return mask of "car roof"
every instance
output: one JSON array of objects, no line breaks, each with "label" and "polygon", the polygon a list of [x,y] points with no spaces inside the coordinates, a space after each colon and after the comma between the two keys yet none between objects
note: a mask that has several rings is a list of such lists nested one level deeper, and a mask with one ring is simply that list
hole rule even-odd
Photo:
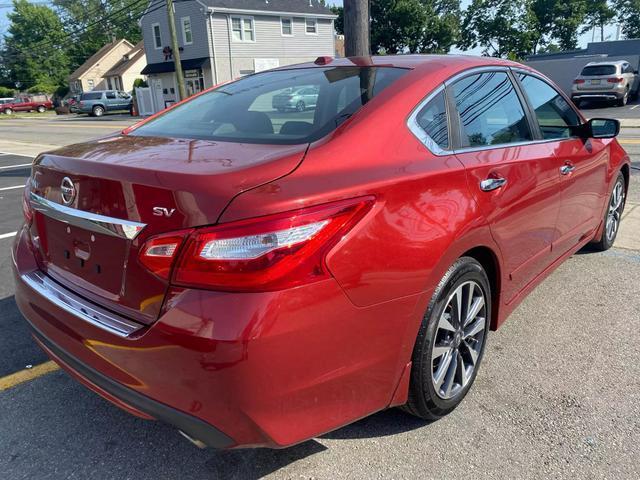
[{"label": "car roof", "polygon": [[624,64],[628,64],[629,62],[625,60],[619,60],[615,61],[611,61],[591,62],[587,63],[585,66],[615,66]]}]

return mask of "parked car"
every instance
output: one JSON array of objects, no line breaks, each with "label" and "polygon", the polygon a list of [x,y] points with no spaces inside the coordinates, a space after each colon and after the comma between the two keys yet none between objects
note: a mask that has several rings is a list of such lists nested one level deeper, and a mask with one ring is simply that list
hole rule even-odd
[{"label": "parked car", "polygon": [[[470,390],[482,361],[489,329],[497,329],[520,302],[555,268],[589,242],[598,250],[610,249],[617,236],[629,181],[630,160],[615,138],[619,130],[618,120],[584,118],[552,82],[526,65],[488,57],[404,55],[319,61],[251,75],[203,93],[111,137],[66,147],[36,157],[24,194],[24,224],[16,235],[12,254],[16,285],[15,298],[39,345],[74,377],[126,411],[172,424],[197,444],[223,448],[243,446],[286,447],[395,405],[423,419],[437,419],[451,412]],[[295,90],[304,84],[318,87],[314,114],[304,122],[296,111],[278,114],[267,100],[286,87]]]},{"label": "parked car", "polygon": [[0,106],[7,103],[11,103],[15,101],[15,98],[13,97],[2,97],[4,98],[0,98]]},{"label": "parked car", "polygon": [[74,94],[76,95],[72,95],[62,102],[62,103],[68,107],[70,112],[74,113],[78,113],[79,111],[79,103],[81,95],[79,94]]},{"label": "parked car", "polygon": [[97,91],[93,91],[82,94],[78,103],[77,111],[81,113],[86,113],[93,116],[99,117],[107,112],[126,111],[130,111],[132,102],[132,97],[128,93],[120,91],[112,90]]},{"label": "parked car", "polygon": [[587,64],[573,81],[571,97],[574,103],[579,107],[582,100],[596,100],[615,101],[618,106],[625,106],[630,98],[638,95],[638,72],[628,61],[610,61],[608,62],[591,62]]},{"label": "parked car", "polygon": [[318,90],[317,86],[304,86],[304,87],[292,89],[286,89],[273,96],[272,101],[272,107],[280,112],[283,112],[289,110],[296,110],[301,112],[309,108],[315,108],[318,96]]},{"label": "parked car", "polygon": [[15,112],[24,112],[35,111],[39,113],[42,113],[53,108],[53,103],[45,96],[40,95],[36,96],[21,96],[0,105],[1,111],[6,114],[12,114]]}]

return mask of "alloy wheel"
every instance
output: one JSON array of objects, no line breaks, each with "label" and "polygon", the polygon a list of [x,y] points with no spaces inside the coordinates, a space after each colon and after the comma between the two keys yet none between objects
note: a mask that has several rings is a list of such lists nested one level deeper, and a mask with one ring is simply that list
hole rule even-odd
[{"label": "alloy wheel", "polygon": [[619,226],[624,204],[624,187],[621,181],[618,181],[614,187],[610,200],[607,217],[605,228],[608,242],[612,243],[616,236]]},{"label": "alloy wheel", "polygon": [[432,383],[439,398],[448,399],[454,398],[466,387],[473,376],[482,349],[487,323],[486,309],[487,301],[485,293],[479,284],[474,281],[467,281],[458,286],[448,299],[445,307],[439,319],[432,349],[431,361]]}]

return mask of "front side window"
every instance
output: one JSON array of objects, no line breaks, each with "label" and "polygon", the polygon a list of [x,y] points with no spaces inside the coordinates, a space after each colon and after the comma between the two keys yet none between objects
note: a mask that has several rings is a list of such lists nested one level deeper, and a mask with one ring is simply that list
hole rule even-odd
[{"label": "front side window", "polygon": [[532,134],[524,110],[516,93],[514,86],[506,72],[492,71],[468,76],[457,82],[452,86],[452,91],[460,121],[461,147],[471,147],[501,145],[532,140]]},{"label": "front side window", "polygon": [[290,18],[281,18],[281,32],[283,36],[291,36],[293,35],[292,24],[292,19]]},{"label": "front side window", "polygon": [[252,42],[255,41],[254,21],[252,17],[231,17],[232,27],[232,32],[233,40],[236,41]]},{"label": "front side window", "polygon": [[419,112],[416,117],[417,124],[422,128],[432,141],[436,143],[440,148],[445,150],[449,148],[448,122],[447,118],[445,96],[443,90],[430,100]]},{"label": "front side window", "polygon": [[110,92],[106,92],[106,98],[109,99],[115,99],[116,97],[116,96],[115,92],[109,91]]},{"label": "front side window", "polygon": [[265,72],[249,76],[207,92],[165,113],[134,130],[131,135],[197,139],[249,143],[280,144],[299,144],[314,141],[333,131],[374,97],[406,73],[406,69],[387,67],[346,67],[306,68]]},{"label": "front side window", "polygon": [[193,43],[193,39],[191,25],[190,17],[183,17],[181,20],[182,24],[182,28],[183,44],[187,45],[191,45]]},{"label": "front side window", "polygon": [[311,18],[307,18],[306,21],[306,33],[309,34],[317,34],[317,23],[316,19]]},{"label": "front side window", "polygon": [[524,74],[519,74],[519,79],[533,109],[541,130],[544,139],[555,139],[568,138],[573,135],[574,127],[580,125],[580,119],[578,115],[565,99],[552,87],[542,80],[533,76]]},{"label": "front side window", "polygon": [[152,27],[153,32],[154,44],[155,49],[159,49],[162,48],[162,41],[160,29],[160,25],[158,24],[153,24]]}]

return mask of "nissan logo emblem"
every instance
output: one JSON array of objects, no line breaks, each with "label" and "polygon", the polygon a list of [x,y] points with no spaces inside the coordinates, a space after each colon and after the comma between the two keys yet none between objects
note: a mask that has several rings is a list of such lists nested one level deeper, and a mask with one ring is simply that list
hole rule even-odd
[{"label": "nissan logo emblem", "polygon": [[69,177],[64,177],[61,184],[61,197],[64,204],[67,205],[71,204],[75,200],[76,194],[76,189],[73,183]]}]

